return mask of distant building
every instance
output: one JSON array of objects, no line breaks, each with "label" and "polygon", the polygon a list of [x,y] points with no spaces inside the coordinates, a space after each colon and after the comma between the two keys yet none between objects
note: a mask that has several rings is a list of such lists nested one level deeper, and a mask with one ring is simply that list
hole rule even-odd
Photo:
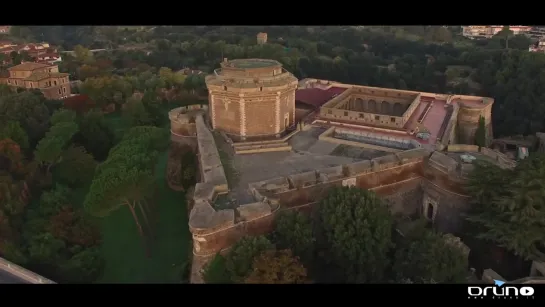
[{"label": "distant building", "polygon": [[0,41],[0,54],[9,55],[13,52],[21,53],[22,52],[26,52],[30,58],[31,58],[37,63],[47,64],[51,64],[62,61],[62,59],[58,52],[56,48],[50,46],[50,44],[45,42],[39,43],[32,43],[17,45],[11,42],[7,41]]},{"label": "distant building", "polygon": [[9,34],[11,27],[12,26],[8,26],[4,25],[2,26],[0,26],[0,34]]},{"label": "distant building", "polygon": [[[478,38],[490,38],[497,34],[503,29],[504,25],[487,25],[483,26],[479,25],[480,26],[462,26],[462,35],[471,39]],[[513,33],[514,35],[525,34],[529,33],[532,28],[531,26],[510,25],[509,28]]]},{"label": "distant building", "polygon": [[17,45],[10,41],[0,41],[0,49],[2,49],[15,46]]},{"label": "distant building", "polygon": [[263,44],[267,43],[267,39],[268,39],[267,33],[261,32],[257,34],[257,43],[259,44]]},{"label": "distant building", "polygon": [[53,65],[28,62],[8,68],[9,76],[2,78],[0,76],[0,83],[6,84],[11,87],[29,89],[39,89],[47,99],[62,99],[71,96],[71,87],[69,81],[69,74],[65,73],[59,73],[57,65]]},{"label": "distant building", "polygon": [[530,52],[545,52],[545,41],[544,39],[540,39],[540,40],[530,46],[529,49]]},{"label": "distant building", "polygon": [[46,53],[38,55],[35,59],[36,63],[48,64],[53,65],[54,63],[61,62],[62,60],[61,56],[57,53],[50,52],[52,53]]},{"label": "distant building", "polygon": [[545,27],[541,26],[534,26],[528,33],[529,37],[533,39],[539,40],[545,38]]}]

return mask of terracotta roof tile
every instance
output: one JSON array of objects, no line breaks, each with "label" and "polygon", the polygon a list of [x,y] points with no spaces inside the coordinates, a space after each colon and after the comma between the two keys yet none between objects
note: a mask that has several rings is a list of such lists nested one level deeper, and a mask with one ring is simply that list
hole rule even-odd
[{"label": "terracotta roof tile", "polygon": [[26,62],[12,67],[7,69],[10,71],[30,71],[38,69],[53,66],[48,64],[43,64],[30,62]]},{"label": "terracotta roof tile", "polygon": [[64,77],[70,75],[66,73],[53,73],[45,72],[41,72],[39,73],[33,73],[30,77],[26,78],[25,77],[25,81],[38,81],[51,77]]}]

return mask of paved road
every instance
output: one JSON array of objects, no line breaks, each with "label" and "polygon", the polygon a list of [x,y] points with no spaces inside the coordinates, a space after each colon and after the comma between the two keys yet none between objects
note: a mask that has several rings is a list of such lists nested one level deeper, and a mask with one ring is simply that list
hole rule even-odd
[{"label": "paved road", "polygon": [[25,281],[14,275],[13,275],[10,273],[0,269],[0,284],[27,284],[29,283]]}]

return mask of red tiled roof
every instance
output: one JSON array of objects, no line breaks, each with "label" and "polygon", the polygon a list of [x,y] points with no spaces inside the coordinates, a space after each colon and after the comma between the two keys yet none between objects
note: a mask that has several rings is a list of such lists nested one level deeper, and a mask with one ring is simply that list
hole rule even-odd
[{"label": "red tiled roof", "polygon": [[56,53],[43,53],[38,56],[38,59],[44,59],[45,57],[49,57],[50,59],[53,58],[55,59],[59,57],[60,56]]},{"label": "red tiled roof", "polygon": [[318,88],[302,89],[297,90],[295,94],[295,100],[302,103],[315,107],[319,107],[331,99],[335,96],[345,91],[345,88],[331,87],[330,89],[324,90]]}]

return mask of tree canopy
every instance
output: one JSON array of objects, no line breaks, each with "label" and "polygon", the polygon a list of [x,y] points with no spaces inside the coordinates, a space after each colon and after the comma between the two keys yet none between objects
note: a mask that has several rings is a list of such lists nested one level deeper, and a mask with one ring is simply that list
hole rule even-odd
[{"label": "tree canopy", "polygon": [[252,265],[252,271],[246,279],[244,283],[257,284],[298,284],[307,282],[307,271],[304,266],[300,263],[298,258],[293,256],[291,250],[284,250],[276,251],[273,250],[269,251],[265,251],[255,258]]},{"label": "tree canopy", "polygon": [[470,176],[470,183],[468,191],[475,201],[476,205],[467,218],[468,222],[474,229],[477,238],[493,242],[524,258],[534,260],[545,259],[545,236],[540,229],[544,229],[545,225],[544,219],[545,213],[544,191],[545,157],[541,154],[535,154],[521,161],[514,170],[501,170],[497,166],[482,162],[478,164]]},{"label": "tree canopy", "polygon": [[338,281],[359,283],[368,282],[380,282],[384,280],[386,271],[390,264],[388,254],[392,247],[392,233],[393,219],[387,207],[381,199],[372,192],[356,188],[333,188],[320,203],[320,225],[328,248],[324,248],[324,260],[331,266],[336,278],[345,279]]},{"label": "tree canopy", "polygon": [[397,275],[397,281],[406,280],[410,280],[415,283],[463,283],[467,282],[468,270],[468,256],[458,246],[452,245],[444,235],[424,227],[427,221],[423,220],[418,223],[406,236],[403,241],[397,245],[394,260],[394,271]]}]

